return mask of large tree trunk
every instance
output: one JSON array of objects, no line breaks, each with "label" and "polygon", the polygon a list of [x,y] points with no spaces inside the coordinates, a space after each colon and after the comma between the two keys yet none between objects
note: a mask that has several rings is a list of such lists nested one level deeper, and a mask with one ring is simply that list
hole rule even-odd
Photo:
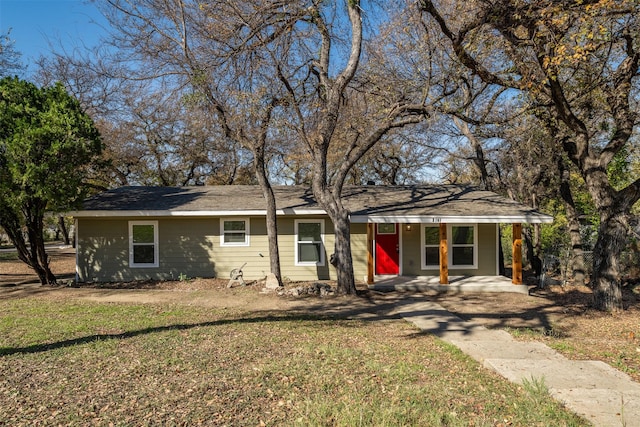
[{"label": "large tree trunk", "polygon": [[600,214],[600,222],[597,239],[593,253],[593,282],[591,286],[593,290],[594,305],[598,310],[609,311],[622,309],[622,301],[619,258],[626,245],[628,236],[628,225],[627,220],[633,201],[638,199],[632,193],[616,192],[609,184],[606,170],[601,167],[589,167],[590,163],[586,162],[584,176],[587,187]]},{"label": "large tree trunk", "polygon": [[569,172],[565,166],[564,161],[560,155],[557,162],[561,181],[559,191],[564,204],[567,217],[571,248],[572,253],[570,266],[573,272],[573,280],[575,285],[580,286],[585,285],[585,271],[583,250],[582,237],[580,231],[579,213],[576,209],[570,186],[569,177]]},{"label": "large tree trunk", "polygon": [[276,202],[272,187],[268,178],[265,163],[264,146],[254,146],[254,167],[257,179],[264,195],[267,207],[266,216],[266,222],[269,248],[270,266],[270,271],[277,279],[279,286],[282,286],[282,278],[278,244],[278,236],[276,210]]},{"label": "large tree trunk", "polygon": [[335,237],[334,252],[330,258],[331,264],[336,268],[337,284],[337,292],[340,294],[356,294],[356,290],[351,249],[349,212],[344,209],[336,213],[335,217],[330,219],[333,221]]},{"label": "large tree trunk", "polygon": [[621,287],[619,257],[627,242],[627,235],[626,216],[622,212],[608,216],[603,216],[599,229],[598,238],[594,250],[593,283],[592,287],[595,307],[600,310],[613,311],[623,309]]},{"label": "large tree trunk", "polygon": [[48,256],[45,249],[42,228],[43,219],[42,215],[32,215],[27,218],[27,234],[29,238],[28,244],[25,238],[19,218],[13,212],[5,211],[2,216],[2,223],[0,224],[5,230],[16,250],[19,259],[35,271],[42,285],[53,285],[57,284],[55,275],[50,271]]},{"label": "large tree trunk", "polygon": [[580,223],[575,211],[571,212],[567,211],[568,230],[569,232],[571,248],[571,259],[570,263],[574,285],[579,286],[583,286],[586,281],[586,271],[584,261],[584,253],[582,240],[582,236],[580,232]]},{"label": "large tree trunk", "polygon": [[42,285],[56,285],[57,281],[55,276],[51,271],[49,265],[49,258],[46,252],[43,233],[44,223],[44,210],[37,207],[33,206],[30,208],[34,211],[26,220],[27,232],[29,239],[31,266],[37,274]]},{"label": "large tree trunk", "polygon": [[[336,270],[337,282],[337,294],[350,295],[356,294],[355,280],[352,259],[350,233],[350,221],[349,217],[350,213],[342,204],[340,196],[341,194],[341,187],[331,189],[324,183],[323,175],[315,173],[313,181],[313,192],[317,201],[327,213],[333,224],[334,228],[334,253],[329,256],[330,262]],[[316,166],[320,165],[320,171],[325,166],[326,157],[319,156],[316,160]]]},{"label": "large tree trunk", "polygon": [[531,228],[527,227],[523,227],[522,234],[524,238],[527,259],[536,277],[540,277],[542,270],[542,261],[539,255],[540,253],[540,244],[539,233],[535,229],[536,225],[539,229],[539,224],[533,224],[534,231],[532,236]]}]

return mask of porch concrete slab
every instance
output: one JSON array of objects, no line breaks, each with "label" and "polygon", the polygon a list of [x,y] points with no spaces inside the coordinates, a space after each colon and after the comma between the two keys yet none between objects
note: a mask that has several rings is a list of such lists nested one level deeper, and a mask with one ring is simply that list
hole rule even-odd
[{"label": "porch concrete slab", "polygon": [[438,276],[419,276],[415,277],[399,276],[375,276],[373,285],[368,285],[369,289],[380,291],[418,291],[433,290],[439,292],[514,292],[527,294],[529,291],[529,286],[525,285],[516,285],[512,284],[511,279],[503,276],[453,276],[449,277],[449,284],[444,285],[440,284]]},{"label": "porch concrete slab", "polygon": [[396,304],[394,313],[415,325],[423,331],[433,334],[454,345],[487,368],[496,372],[510,381],[520,384],[527,381],[541,381],[549,391],[550,395],[571,410],[597,426],[640,426],[640,384],[636,383],[627,375],[600,361],[579,361],[569,360],[542,343],[516,341],[506,331],[488,330],[480,325],[462,320],[436,303],[413,298]]}]

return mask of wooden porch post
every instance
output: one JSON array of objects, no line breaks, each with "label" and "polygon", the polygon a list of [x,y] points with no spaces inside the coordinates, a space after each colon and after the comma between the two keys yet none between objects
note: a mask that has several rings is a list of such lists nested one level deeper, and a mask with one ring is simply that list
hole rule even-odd
[{"label": "wooden porch post", "polygon": [[512,284],[517,285],[521,285],[523,281],[522,270],[522,224],[518,223],[514,223],[512,227],[513,227],[512,259]]},{"label": "wooden porch post", "polygon": [[449,284],[448,275],[448,258],[447,235],[447,227],[445,223],[441,223],[439,229],[440,247],[439,245],[440,265],[440,284]]},{"label": "wooden porch post", "polygon": [[374,284],[374,264],[373,251],[374,229],[374,223],[367,223],[367,284]]}]

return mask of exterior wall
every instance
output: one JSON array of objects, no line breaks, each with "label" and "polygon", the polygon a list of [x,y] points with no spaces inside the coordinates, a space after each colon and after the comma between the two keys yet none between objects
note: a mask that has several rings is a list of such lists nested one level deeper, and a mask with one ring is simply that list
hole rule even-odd
[{"label": "exterior wall", "polygon": [[360,223],[351,225],[351,243],[354,273],[355,278],[357,282],[361,281],[366,282],[367,270],[367,224]]},{"label": "exterior wall", "polygon": [[335,271],[329,262],[329,256],[332,252],[333,244],[334,246],[333,226],[331,222],[328,218],[320,216],[304,216],[305,220],[320,219],[324,219],[324,239],[323,243],[324,257],[324,266],[307,265],[301,266],[295,263],[295,217],[279,218],[278,225],[278,242],[283,280],[299,281],[310,280],[328,280],[335,279]]},{"label": "exterior wall", "polygon": [[250,239],[251,247],[220,247],[220,218],[143,218],[158,221],[159,266],[155,268],[138,268],[129,266],[129,236],[128,225],[130,220],[137,220],[141,218],[93,219],[78,218],[78,272],[80,281],[123,281],[153,279],[169,280],[178,278],[182,275],[189,277],[219,277],[228,278],[231,270],[240,267],[245,261],[249,262],[243,271],[249,277],[266,272],[269,268],[264,219],[250,219],[250,232],[256,234]]},{"label": "exterior wall", "polygon": [[[143,218],[158,221],[159,266],[155,268],[133,268],[129,266],[129,221],[142,218],[78,218],[78,273],[80,282],[97,282],[143,280],[149,279],[176,280],[182,275],[189,277],[219,277],[228,280],[230,271],[243,266],[244,279],[249,280],[263,279],[270,270],[266,222],[263,217],[249,217],[250,246],[220,246],[220,218]],[[295,262],[295,217],[282,217],[278,219],[279,245],[283,278],[294,281],[313,280],[332,280],[336,279],[335,270],[328,261],[334,246],[333,225],[329,219],[321,216],[311,217],[305,215],[304,219],[324,219],[324,266],[297,266]],[[497,275],[497,224],[478,224],[478,269],[449,269],[449,275]],[[408,276],[438,276],[439,270],[422,270],[421,265],[421,224],[412,224],[410,232],[401,225],[401,274]],[[367,224],[352,224],[351,242],[355,279],[360,281],[365,279],[367,272]]]},{"label": "exterior wall", "polygon": [[[243,277],[247,280],[263,279],[270,270],[266,220],[262,217],[250,217],[250,231],[249,246],[220,246],[220,218],[132,218],[126,218],[78,218],[78,260],[77,271],[81,282],[100,282],[156,279],[165,280],[177,280],[182,275],[189,277],[219,277],[228,280],[230,271],[243,266]],[[335,270],[328,262],[334,246],[333,225],[328,218],[324,216],[324,266],[295,266],[295,217],[286,217],[278,219],[279,245],[283,278],[295,281],[336,279]],[[135,268],[129,266],[129,221],[142,220],[158,221],[159,266],[155,268]],[[360,280],[366,275],[366,224],[353,224],[352,245],[356,278]],[[308,217],[303,219],[323,219],[323,217]]]},{"label": "exterior wall", "polygon": [[[449,265],[449,276],[471,276],[476,275],[485,276],[497,275],[497,224],[478,224],[478,246],[477,244],[478,258],[477,269],[457,269]],[[420,224],[411,224],[411,230],[407,231],[405,225],[402,226],[402,267],[401,274],[408,276],[439,276],[439,269],[421,269],[421,236],[422,228]]]}]

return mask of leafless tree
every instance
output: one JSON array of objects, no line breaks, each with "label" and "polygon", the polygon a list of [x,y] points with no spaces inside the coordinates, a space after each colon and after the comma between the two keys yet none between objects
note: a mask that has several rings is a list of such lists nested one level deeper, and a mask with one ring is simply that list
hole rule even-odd
[{"label": "leafless tree", "polygon": [[607,175],[607,168],[618,152],[633,141],[637,119],[636,93],[640,59],[638,21],[640,7],[636,1],[611,1],[559,2],[547,0],[533,3],[504,0],[491,2],[480,0],[470,2],[421,0],[418,5],[426,26],[439,28],[448,40],[447,49],[466,67],[486,83],[511,89],[538,107],[548,111],[556,129],[557,150],[563,149],[582,176],[600,215],[600,226],[594,254],[594,303],[599,309],[612,310],[622,308],[619,263],[619,255],[625,244],[628,229],[627,220],[632,207],[640,197],[640,181],[634,181],[622,189],[615,189]]},{"label": "leafless tree", "polygon": [[[267,202],[267,226],[270,239],[270,257],[273,271],[279,268],[274,200],[269,177],[269,159],[279,155],[278,147],[295,141],[305,149],[296,151],[309,160],[313,193],[334,224],[336,235],[334,253],[331,260],[337,271],[339,292],[355,293],[349,231],[349,213],[342,203],[342,189],[354,165],[388,132],[422,120],[426,112],[425,103],[380,84],[382,80],[355,79],[362,64],[364,6],[358,1],[346,1],[333,4],[318,0],[296,1],[220,1],[206,5],[190,0],[143,0],[139,1],[109,0],[102,8],[116,30],[111,41],[122,53],[124,61],[138,60],[137,78],[162,78],[192,92],[192,100],[207,107],[216,120],[224,137],[234,140],[252,152],[255,172]],[[353,108],[365,114],[357,120],[349,112]],[[339,160],[331,163],[330,156],[340,152]]]}]

